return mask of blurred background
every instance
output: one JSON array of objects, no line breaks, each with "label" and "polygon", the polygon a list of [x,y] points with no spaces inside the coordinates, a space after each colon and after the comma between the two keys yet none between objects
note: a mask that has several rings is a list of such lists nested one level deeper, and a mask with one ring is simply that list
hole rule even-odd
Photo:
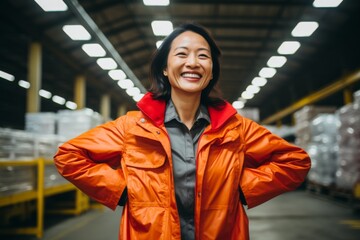
[{"label": "blurred background", "polygon": [[0,239],[117,239],[122,208],[113,212],[91,200],[59,175],[53,164],[52,157],[61,143],[91,128],[136,109],[136,104],[147,91],[149,66],[153,54],[167,35],[180,24],[190,22],[201,24],[212,34],[222,52],[219,86],[224,97],[243,115],[265,126],[272,132],[305,149],[312,158],[312,167],[304,184],[296,191],[282,195],[254,209],[248,210],[250,221],[251,239],[275,239],[279,240],[306,239],[359,239],[360,233],[360,60],[360,14],[360,2],[355,0],[160,0],[1,0],[0,5],[0,172]]}]

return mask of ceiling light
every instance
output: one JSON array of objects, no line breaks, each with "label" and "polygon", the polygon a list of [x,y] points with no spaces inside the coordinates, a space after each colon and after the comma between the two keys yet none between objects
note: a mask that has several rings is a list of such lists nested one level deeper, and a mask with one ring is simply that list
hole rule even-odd
[{"label": "ceiling light", "polygon": [[65,105],[67,108],[74,110],[77,108],[77,104],[71,101],[67,101]]},{"label": "ceiling light", "polygon": [[65,104],[66,100],[64,98],[57,95],[55,95],[52,97],[52,101],[58,104],[63,105]]},{"label": "ceiling light", "polygon": [[135,86],[134,85],[133,83],[130,79],[126,79],[124,80],[120,80],[116,83],[118,84],[120,88],[125,89],[131,88]]},{"label": "ceiling light", "polygon": [[264,86],[267,82],[267,79],[266,78],[256,77],[252,80],[252,85],[260,87]]},{"label": "ceiling light", "polygon": [[90,40],[91,38],[91,36],[87,30],[81,25],[66,25],[61,29],[73,40]]},{"label": "ceiling light", "polygon": [[16,78],[12,75],[6,72],[0,70],[0,77],[9,81],[14,81],[15,79]]},{"label": "ceiling light", "polygon": [[267,67],[265,67],[261,69],[259,73],[259,76],[263,78],[272,78],[276,73],[276,69]]},{"label": "ceiling light", "polygon": [[156,42],[156,47],[159,48],[163,42],[163,40],[160,40]]},{"label": "ceiling light", "polygon": [[39,94],[42,98],[43,97],[47,99],[50,99],[52,95],[49,91],[42,89],[39,90]]},{"label": "ceiling light", "polygon": [[110,70],[108,73],[109,76],[114,80],[122,80],[126,79],[126,75],[124,71],[120,69],[115,69],[117,70]]},{"label": "ceiling light", "polygon": [[91,57],[102,57],[106,55],[106,51],[103,49],[101,45],[96,43],[91,43],[93,44],[84,44],[82,45],[82,49]]},{"label": "ceiling light", "polygon": [[138,102],[139,101],[141,100],[144,95],[145,94],[140,94],[133,96],[134,101]]},{"label": "ceiling light", "polygon": [[260,90],[260,88],[258,86],[250,85],[246,88],[246,91],[254,94],[258,93]]},{"label": "ceiling light", "polygon": [[299,49],[300,45],[300,43],[296,41],[284,41],[277,50],[279,54],[293,54]]},{"label": "ceiling light", "polygon": [[109,70],[117,68],[117,63],[111,58],[101,58],[97,59],[97,64],[104,70]]},{"label": "ceiling light", "polygon": [[336,7],[344,0],[316,0],[313,2],[313,6],[316,7]]},{"label": "ceiling light", "polygon": [[276,68],[282,67],[286,62],[287,60],[287,58],[283,56],[273,56],[268,60],[267,64],[269,67]]},{"label": "ceiling light", "polygon": [[136,87],[133,87],[126,89],[126,93],[130,96],[135,96],[141,93],[140,89]]},{"label": "ceiling light", "polygon": [[318,28],[319,24],[317,22],[313,21],[306,21],[302,22],[299,22],[291,32],[292,36],[297,37],[307,37],[312,35],[314,31]]},{"label": "ceiling light", "polygon": [[245,103],[241,101],[234,101],[232,104],[232,106],[236,109],[242,109],[245,105]]},{"label": "ceiling light", "polygon": [[173,26],[172,22],[168,21],[152,21],[151,24],[154,35],[159,36],[166,36],[170,34],[173,30]]},{"label": "ceiling light", "polygon": [[169,0],[143,0],[144,5],[151,6],[168,6],[169,4]]},{"label": "ceiling light", "polygon": [[22,87],[26,89],[29,89],[30,87],[30,83],[27,81],[23,80],[19,80],[18,84],[21,88]]},{"label": "ceiling light", "polygon": [[254,96],[254,94],[246,91],[244,91],[241,95],[241,97],[248,100],[248,99],[252,99]]},{"label": "ceiling light", "polygon": [[64,0],[34,0],[43,10],[48,12],[53,11],[65,11],[68,9],[67,5],[62,1]]}]

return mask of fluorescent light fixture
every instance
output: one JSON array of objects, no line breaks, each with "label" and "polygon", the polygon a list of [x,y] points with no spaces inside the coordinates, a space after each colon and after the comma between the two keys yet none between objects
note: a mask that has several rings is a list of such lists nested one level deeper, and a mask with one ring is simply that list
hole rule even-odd
[{"label": "fluorescent light fixture", "polygon": [[77,104],[71,101],[67,101],[65,105],[66,107],[72,110],[75,110],[77,108]]},{"label": "fluorescent light fixture", "polygon": [[312,35],[314,31],[318,28],[319,24],[317,22],[313,21],[302,21],[304,22],[299,22],[291,32],[292,36],[297,37],[308,37]]},{"label": "fluorescent light fixture", "polygon": [[100,44],[94,43],[90,43],[92,44],[84,44],[83,43],[82,48],[88,55],[88,56],[93,57],[102,57],[106,55],[106,52]]},{"label": "fluorescent light fixture", "polygon": [[126,79],[126,75],[124,71],[120,69],[116,69],[114,70],[110,70],[108,73],[109,76],[114,80],[122,80]]},{"label": "fluorescent light fixture", "polygon": [[50,99],[52,96],[51,92],[48,91],[43,89],[41,89],[39,90],[39,94],[42,98],[43,97],[47,99]]},{"label": "fluorescent light fixture", "polygon": [[261,89],[257,86],[253,85],[249,85],[246,89],[246,91],[254,94],[258,93],[260,90]]},{"label": "fluorescent light fixture", "polygon": [[143,0],[144,5],[151,6],[168,6],[169,4],[169,0]]},{"label": "fluorescent light fixture", "polygon": [[272,78],[276,73],[276,69],[267,67],[265,67],[261,69],[259,73],[259,76],[263,78]]},{"label": "fluorescent light fixture", "polygon": [[254,94],[246,91],[244,91],[241,95],[241,97],[248,100],[248,99],[252,99],[254,96]]},{"label": "fluorescent light fixture", "polygon": [[287,60],[287,58],[283,56],[273,56],[268,60],[267,64],[269,67],[276,68],[282,67],[286,62]]},{"label": "fluorescent light fixture", "polygon": [[57,95],[55,95],[52,97],[52,101],[60,105],[64,105],[66,101],[64,98]]},{"label": "fluorescent light fixture", "polygon": [[293,54],[299,49],[300,45],[301,44],[297,41],[284,41],[280,46],[277,51],[280,54],[288,55]]},{"label": "fluorescent light fixture", "polygon": [[126,93],[130,96],[135,96],[141,93],[140,89],[136,87],[134,87],[126,89]]},{"label": "fluorescent light fixture", "polygon": [[232,104],[232,106],[236,109],[242,109],[245,105],[245,103],[241,101],[234,101]]},{"label": "fluorescent light fixture", "polygon": [[163,40],[160,40],[156,42],[156,47],[159,48],[163,42]]},{"label": "fluorescent light fixture", "polygon": [[336,7],[340,5],[343,0],[314,0],[313,5],[315,7],[321,8],[322,7]]},{"label": "fluorescent light fixture", "polygon": [[252,85],[256,86],[261,87],[265,86],[267,82],[267,79],[266,78],[256,77],[252,80]]},{"label": "fluorescent light fixture", "polygon": [[91,38],[91,36],[89,32],[81,25],[66,25],[61,29],[73,40],[90,40]]},{"label": "fluorescent light fixture", "polygon": [[118,84],[120,88],[125,89],[131,88],[134,87],[134,83],[129,79],[124,79],[126,80],[120,80],[116,83]]},{"label": "fluorescent light fixture", "polygon": [[101,58],[97,59],[97,64],[104,70],[111,70],[117,68],[117,63],[111,58]]},{"label": "fluorescent light fixture", "polygon": [[15,77],[13,75],[6,72],[0,70],[0,77],[9,81],[14,81],[15,79]]},{"label": "fluorescent light fixture", "polygon": [[144,95],[145,94],[139,94],[134,96],[133,95],[133,100],[137,102],[141,100]]},{"label": "fluorescent light fixture", "polygon": [[172,22],[168,21],[162,21],[156,20],[151,22],[152,29],[155,36],[166,36],[170,34],[173,30],[173,26]]},{"label": "fluorescent light fixture", "polygon": [[34,0],[44,11],[48,12],[61,11],[65,11],[68,9],[67,5],[62,1],[64,0]]},{"label": "fluorescent light fixture", "polygon": [[18,85],[23,88],[27,89],[30,88],[30,83],[27,81],[23,80],[19,80]]}]

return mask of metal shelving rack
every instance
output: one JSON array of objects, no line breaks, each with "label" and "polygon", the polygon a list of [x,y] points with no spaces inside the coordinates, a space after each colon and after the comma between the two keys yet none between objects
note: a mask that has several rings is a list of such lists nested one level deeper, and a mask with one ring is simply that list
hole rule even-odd
[{"label": "metal shelving rack", "polygon": [[[90,203],[89,198],[73,185],[71,183],[67,183],[50,187],[45,187],[44,181],[45,171],[45,166],[47,165],[54,164],[52,160],[41,158],[30,160],[14,160],[0,161],[0,167],[15,166],[32,166],[37,170],[36,186],[35,190],[28,191],[0,197],[0,208],[23,203],[34,200],[36,201],[36,222],[33,227],[18,227],[14,228],[0,229],[0,235],[6,234],[7,235],[11,234],[26,235],[35,235],[39,238],[43,237],[44,227],[45,198],[50,196],[72,191],[75,191],[75,199],[74,208],[66,209],[61,209],[54,211],[50,211],[48,212],[59,214],[67,214],[78,215],[90,208]],[[12,209],[8,210],[12,212]]]}]

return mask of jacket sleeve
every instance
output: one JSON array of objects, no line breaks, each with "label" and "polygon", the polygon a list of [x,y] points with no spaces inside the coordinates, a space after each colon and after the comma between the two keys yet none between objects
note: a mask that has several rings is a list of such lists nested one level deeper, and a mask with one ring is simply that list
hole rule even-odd
[{"label": "jacket sleeve", "polygon": [[245,198],[249,209],[263,203],[272,198],[282,193],[296,189],[305,179],[310,168],[311,162],[307,153],[302,149],[289,143],[278,136],[273,134],[265,128],[250,120],[244,118],[242,131],[244,139],[244,148],[245,154],[243,171],[240,182],[240,186]]},{"label": "jacket sleeve", "polygon": [[114,210],[116,207],[122,194],[126,187],[124,174],[120,166],[120,161],[123,150],[124,134],[122,125],[124,117],[121,117],[116,120],[104,124],[90,130],[66,142],[59,147],[57,152],[54,157],[55,164],[60,174],[86,194],[93,199],[101,203]]}]

